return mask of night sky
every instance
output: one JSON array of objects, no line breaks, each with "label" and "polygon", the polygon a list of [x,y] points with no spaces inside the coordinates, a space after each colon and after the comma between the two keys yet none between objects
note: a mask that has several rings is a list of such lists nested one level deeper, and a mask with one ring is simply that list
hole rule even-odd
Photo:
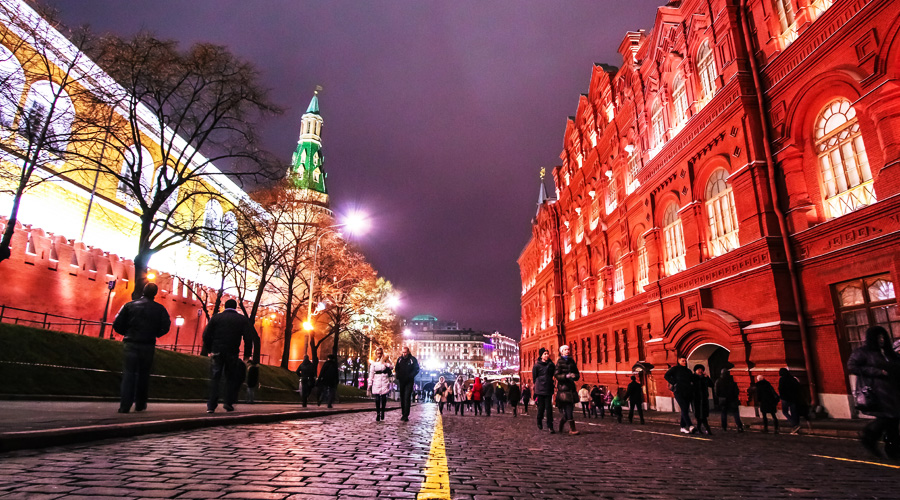
[{"label": "night sky", "polygon": [[539,168],[558,165],[566,117],[575,113],[579,94],[587,91],[592,62],[622,65],[617,49],[627,30],[651,29],[656,9],[664,0],[499,1],[345,0],[311,1],[283,0],[131,0],[51,0],[68,26],[89,24],[97,31],[129,35],[143,28],[187,45],[202,41],[225,45],[257,66],[273,100],[287,111],[262,129],[266,148],[289,160],[299,136],[300,119],[317,84],[325,87],[320,96],[327,181],[333,209],[339,215],[357,207],[372,215],[372,232],[356,239],[379,273],[392,281],[403,296],[402,315],[428,314],[459,321],[462,327],[500,331],[516,338],[520,337],[520,278],[516,261],[529,237],[539,189]]}]

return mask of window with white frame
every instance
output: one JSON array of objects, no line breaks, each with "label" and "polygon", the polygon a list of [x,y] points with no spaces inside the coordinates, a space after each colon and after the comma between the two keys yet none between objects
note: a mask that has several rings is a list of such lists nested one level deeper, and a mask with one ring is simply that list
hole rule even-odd
[{"label": "window with white frame", "polygon": [[605,304],[605,286],[602,278],[598,275],[596,282],[595,289],[595,310],[599,311],[603,309]]},{"label": "window with white frame", "polygon": [[638,265],[637,293],[643,293],[649,283],[649,267],[648,254],[645,239],[641,236],[638,241],[637,255]]},{"label": "window with white frame", "polygon": [[214,241],[220,228],[223,212],[220,202],[214,199],[212,199],[207,202],[205,209],[204,222],[204,235],[207,240]]},{"label": "window with white frame", "polygon": [[584,235],[584,218],[582,214],[578,214],[576,217],[575,226],[575,233],[576,243],[580,243],[583,239]]},{"label": "window with white frame", "polygon": [[775,8],[777,15],[781,32],[784,33],[794,24],[794,14],[793,7],[791,4],[791,0],[774,0]]},{"label": "window with white frame", "polygon": [[677,75],[673,83],[674,124],[679,127],[687,121],[688,115],[688,101],[685,82],[682,75]]},{"label": "window with white frame", "polygon": [[567,225],[564,238],[564,251],[567,255],[571,251],[572,247],[571,229]]},{"label": "window with white frame", "polygon": [[596,228],[599,222],[600,212],[600,204],[599,197],[595,195],[593,199],[591,204],[591,208],[590,229],[592,230]]},{"label": "window with white frame", "polygon": [[[120,172],[120,179],[118,183],[116,197],[121,200],[126,202],[126,206],[133,209],[136,204],[135,191],[132,187],[140,189],[140,197],[146,201],[150,200],[153,190],[153,181],[155,166],[155,162],[149,151],[143,147],[132,146],[125,151]],[[132,186],[134,178],[138,180],[138,186]]]},{"label": "window with white frame", "polygon": [[613,300],[617,303],[623,301],[625,298],[625,281],[624,276],[623,261],[621,253],[618,253],[614,269],[614,293]]},{"label": "window with white frame", "polygon": [[665,127],[660,99],[657,99],[651,107],[651,117],[652,139],[653,148],[657,149],[662,146],[665,140]]},{"label": "window with white frame", "polygon": [[581,316],[583,317],[589,315],[589,302],[588,287],[582,286],[580,291],[581,297]]},{"label": "window with white frame", "polygon": [[894,341],[900,339],[900,310],[897,303],[893,282],[889,274],[884,274],[841,283],[834,285],[833,290],[837,300],[839,321],[844,331],[844,340],[848,343],[851,350],[856,348],[863,344],[865,339],[865,332],[869,327],[878,325],[885,328]]},{"label": "window with white frame", "polygon": [[728,172],[723,167],[713,172],[706,185],[705,194],[706,204],[709,221],[709,244],[710,252],[713,257],[722,255],[738,247],[738,224],[734,201],[733,190],[727,182]]},{"label": "window with white frame", "polygon": [[837,99],[826,106],[817,119],[814,133],[816,150],[818,155],[824,191],[826,215],[830,218],[841,216],[877,201],[874,190],[871,171],[855,110],[847,99]]},{"label": "window with white frame", "polygon": [[[43,140],[45,150],[54,155],[59,155],[65,151],[70,141],[75,114],[74,106],[67,92],[57,83],[46,80],[39,80],[30,86],[23,109],[23,114],[20,118],[19,134],[23,139],[34,143]],[[28,145],[20,143],[24,150]]]},{"label": "window with white frame", "polygon": [[634,149],[630,154],[627,165],[627,174],[626,195],[630,194],[640,187],[640,183],[638,179],[638,175],[642,165],[640,152],[638,149]]},{"label": "window with white frame", "polygon": [[606,212],[607,215],[611,214],[617,207],[617,188],[616,177],[612,175],[609,179],[607,183],[605,200]]},{"label": "window with white frame", "polygon": [[669,276],[673,275],[686,269],[684,240],[682,223],[678,213],[678,206],[673,202],[668,205],[664,213],[663,220],[663,231],[665,246],[665,264],[666,274]]},{"label": "window with white frame", "polygon": [[704,103],[710,100],[715,92],[715,79],[717,74],[714,56],[707,40],[699,47],[697,58],[697,67],[701,85],[701,101]]}]

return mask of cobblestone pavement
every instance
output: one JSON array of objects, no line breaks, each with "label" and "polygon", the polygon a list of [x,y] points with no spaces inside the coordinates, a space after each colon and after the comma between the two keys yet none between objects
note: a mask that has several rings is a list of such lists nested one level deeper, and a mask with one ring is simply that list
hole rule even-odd
[{"label": "cobblestone pavement", "polygon": [[532,415],[513,419],[510,413],[486,417],[443,415],[442,432],[438,432],[434,405],[415,407],[410,423],[399,422],[399,412],[389,412],[385,422],[375,422],[373,412],[271,424],[238,426],[77,445],[0,455],[0,498],[248,498],[300,499],[313,498],[414,498],[430,483],[439,492],[440,468],[447,467],[452,498],[620,498],[900,498],[900,463],[882,462],[894,468],[876,464],[851,440],[817,437],[716,432],[713,436],[682,437],[673,426],[616,424],[609,419],[579,421],[580,436],[538,432]]}]

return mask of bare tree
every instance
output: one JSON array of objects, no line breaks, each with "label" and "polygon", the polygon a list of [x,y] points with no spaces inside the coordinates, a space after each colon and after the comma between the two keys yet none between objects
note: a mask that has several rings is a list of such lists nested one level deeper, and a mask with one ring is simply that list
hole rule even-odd
[{"label": "bare tree", "polygon": [[[183,52],[174,41],[157,39],[147,32],[128,38],[109,35],[99,40],[92,54],[97,62],[119,85],[99,96],[100,102],[117,112],[103,125],[96,148],[101,148],[118,161],[96,161],[96,153],[83,156],[90,167],[117,181],[117,196],[125,200],[127,206],[141,215],[135,260],[135,295],[139,295],[145,281],[148,264],[153,254],[201,234],[221,231],[222,220],[211,220],[208,204],[237,205],[243,193],[231,181],[259,180],[282,174],[270,157],[258,148],[255,131],[261,118],[278,112],[259,83],[257,70],[248,62],[240,60],[223,47],[209,44],[198,44]],[[217,166],[229,166],[227,175]]]},{"label": "bare tree", "polygon": [[0,192],[12,197],[7,225],[0,241],[0,263],[10,257],[10,246],[23,197],[38,184],[70,174],[78,168],[73,162],[74,152],[95,138],[98,125],[109,120],[110,110],[93,106],[95,92],[103,90],[102,72],[87,59],[84,52],[91,47],[93,39],[87,30],[69,31],[56,21],[54,12],[45,9],[36,12],[18,2],[2,2],[0,6],[0,130],[7,139],[0,143]]}]

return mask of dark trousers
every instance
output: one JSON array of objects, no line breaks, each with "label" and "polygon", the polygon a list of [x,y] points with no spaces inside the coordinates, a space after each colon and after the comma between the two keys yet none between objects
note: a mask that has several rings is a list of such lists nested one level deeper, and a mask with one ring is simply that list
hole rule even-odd
[{"label": "dark trousers", "polygon": [[538,425],[540,428],[546,411],[546,418],[547,426],[551,429],[553,429],[553,413],[551,400],[552,396],[548,395],[538,395],[536,404],[537,408],[537,419]]},{"label": "dark trousers", "polygon": [[374,396],[375,398],[376,412],[378,416],[383,416],[386,408],[387,398],[387,394],[375,394]]},{"label": "dark trousers", "polygon": [[524,398],[522,402],[523,402],[523,413],[526,414],[528,413],[528,409],[529,403],[530,402],[528,398]]},{"label": "dark trousers", "polygon": [[898,453],[898,445],[900,445],[900,419],[883,417],[876,417],[875,420],[866,425],[862,434],[862,439],[864,443],[876,444],[883,436],[886,445],[885,450],[887,455],[891,458],[895,458]]},{"label": "dark trousers", "polygon": [[559,426],[560,431],[562,431],[562,427],[566,422],[570,422],[574,430],[574,413],[575,403],[559,403],[559,409],[561,416],[561,420]]},{"label": "dark trousers", "polygon": [[457,414],[464,415],[466,406],[465,402],[455,402],[454,404],[455,414]]},{"label": "dark trousers", "polygon": [[506,407],[507,402],[504,400],[499,400],[498,403],[498,413],[505,413]]},{"label": "dark trousers", "polygon": [[325,402],[330,409],[332,406],[335,398],[336,390],[336,385],[324,384],[319,387],[318,404]]},{"label": "dark trousers", "polygon": [[400,394],[401,412],[401,417],[405,417],[408,418],[411,410],[412,395],[414,387],[414,381],[408,381],[406,382],[398,382],[398,389]]},{"label": "dark trousers", "polygon": [[511,406],[513,415],[516,416],[518,415],[518,411],[517,410],[518,406],[517,403],[512,403],[511,401],[510,406]]},{"label": "dark trousers", "polygon": [[301,398],[302,406],[305,407],[307,406],[310,395],[315,384],[313,379],[306,379],[301,381]]},{"label": "dark trousers", "polygon": [[760,409],[762,415],[764,432],[768,432],[768,415],[771,415],[773,420],[775,433],[777,433],[779,428],[779,422],[777,417],[777,413],[775,408],[768,409],[764,409]]},{"label": "dark trousers", "polygon": [[473,406],[473,410],[475,415],[478,415],[482,413],[482,401],[478,400],[473,400],[472,402]]},{"label": "dark trousers", "polygon": [[438,402],[440,415],[441,414],[443,414],[445,403],[444,401],[440,401],[442,402]]},{"label": "dark trousers", "polygon": [[722,405],[721,414],[721,425],[723,430],[727,430],[727,422],[729,414],[733,415],[733,417],[736,427],[741,430],[743,429],[743,425],[739,413],[739,406],[736,404],[726,404]]},{"label": "dark trousers", "polygon": [[797,404],[785,400],[781,400],[782,412],[786,419],[791,425],[795,427],[800,425],[800,417]]},{"label": "dark trousers", "polygon": [[492,407],[492,398],[485,398],[483,399],[484,407],[484,411],[486,416],[490,416],[491,415]]},{"label": "dark trousers", "polygon": [[591,406],[590,402],[581,402],[581,406],[583,415],[583,417],[587,418],[591,416],[591,410],[590,406]]},{"label": "dark trousers", "polygon": [[687,429],[693,426],[690,414],[692,396],[685,396],[676,394],[675,399],[680,409],[680,426]]},{"label": "dark trousers", "polygon": [[150,373],[155,351],[155,345],[139,344],[126,342],[124,346],[124,357],[120,401],[120,409],[129,410],[134,403],[136,411],[146,409],[147,404]]},{"label": "dark trousers", "polygon": [[629,401],[629,414],[628,418],[630,423],[633,422],[634,412],[636,408],[639,416],[640,423],[643,424],[645,423],[643,413],[642,403],[633,402]]},{"label": "dark trousers", "polygon": [[207,410],[214,410],[218,405],[220,390],[220,385],[223,375],[225,379],[224,396],[224,405],[231,406],[237,401],[238,392],[244,375],[243,364],[237,356],[227,356],[220,354],[212,357],[209,398],[207,404]]},{"label": "dark trousers", "polygon": [[605,416],[605,404],[601,401],[594,401],[593,410],[595,414],[599,414],[600,418],[604,418]]}]

